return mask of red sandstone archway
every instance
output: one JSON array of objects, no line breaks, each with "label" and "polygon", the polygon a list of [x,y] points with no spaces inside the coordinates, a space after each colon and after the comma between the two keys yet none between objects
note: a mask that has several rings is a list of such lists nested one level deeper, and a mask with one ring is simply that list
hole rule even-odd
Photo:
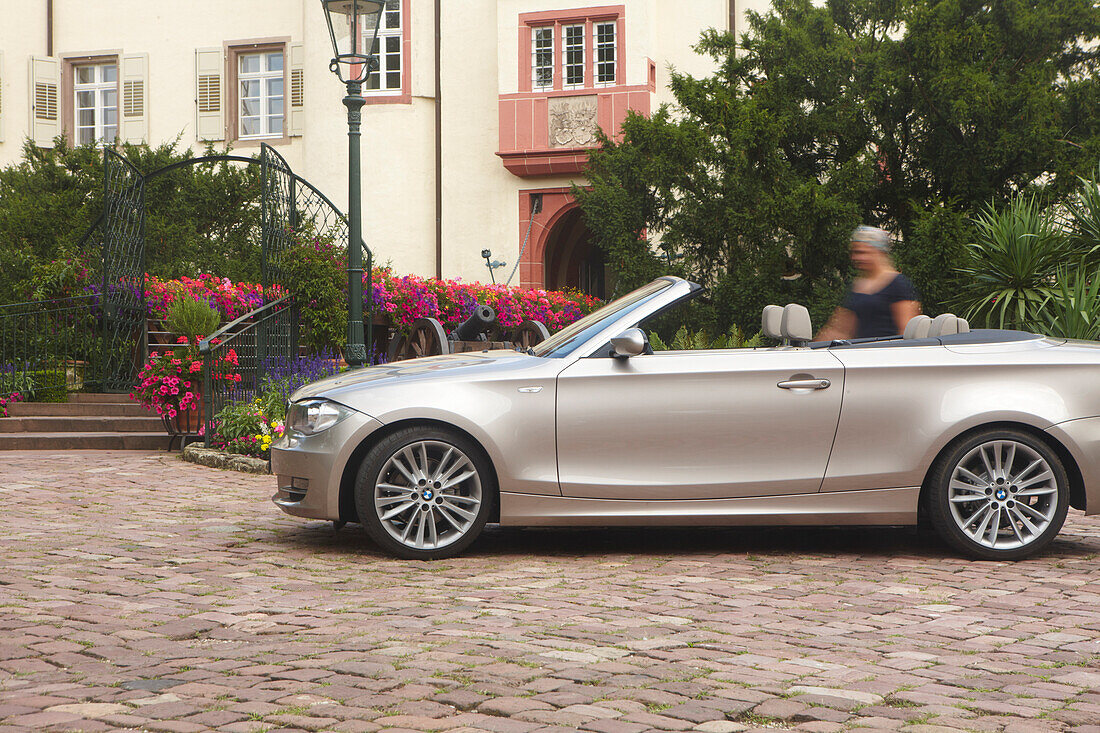
[{"label": "red sandstone archway", "polygon": [[[604,260],[601,251],[593,244],[579,207],[567,188],[524,191],[520,196],[520,244],[530,227],[529,241],[520,261],[520,283],[522,287],[554,289],[572,287],[603,299],[607,292]],[[531,220],[531,198],[535,195],[542,196],[542,211]]]}]

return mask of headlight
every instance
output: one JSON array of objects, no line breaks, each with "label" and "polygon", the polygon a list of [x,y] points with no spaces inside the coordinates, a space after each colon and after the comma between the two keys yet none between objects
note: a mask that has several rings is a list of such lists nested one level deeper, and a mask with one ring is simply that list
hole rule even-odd
[{"label": "headlight", "polygon": [[287,414],[286,423],[287,432],[292,431],[305,435],[312,435],[323,431],[332,427],[353,413],[354,411],[337,403],[321,399],[312,399],[290,404]]}]

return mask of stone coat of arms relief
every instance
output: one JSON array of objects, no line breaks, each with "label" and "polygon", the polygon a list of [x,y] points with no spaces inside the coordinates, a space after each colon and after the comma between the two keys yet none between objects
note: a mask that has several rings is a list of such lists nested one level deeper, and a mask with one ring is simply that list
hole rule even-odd
[{"label": "stone coat of arms relief", "polygon": [[597,121],[597,99],[595,95],[570,97],[556,97],[549,99],[548,111],[549,119],[548,129],[549,135],[549,143],[551,147],[577,147],[590,146],[596,143]]}]

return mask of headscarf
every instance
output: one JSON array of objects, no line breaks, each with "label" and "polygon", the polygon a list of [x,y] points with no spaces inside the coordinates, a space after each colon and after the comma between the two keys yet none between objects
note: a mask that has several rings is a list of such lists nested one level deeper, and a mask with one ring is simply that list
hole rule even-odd
[{"label": "headscarf", "polygon": [[889,252],[891,245],[890,234],[886,231],[880,228],[863,225],[856,228],[852,233],[850,239],[852,241],[858,241],[869,245],[885,253]]}]

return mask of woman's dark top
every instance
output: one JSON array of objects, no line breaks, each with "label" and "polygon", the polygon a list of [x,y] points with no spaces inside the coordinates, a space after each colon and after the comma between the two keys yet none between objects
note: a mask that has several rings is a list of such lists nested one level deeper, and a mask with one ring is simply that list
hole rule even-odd
[{"label": "woman's dark top", "polygon": [[855,313],[857,320],[857,327],[855,338],[868,338],[900,334],[891,309],[893,303],[904,301],[919,301],[916,289],[907,277],[899,273],[891,282],[877,292],[869,293],[859,293],[851,290],[841,306]]}]

